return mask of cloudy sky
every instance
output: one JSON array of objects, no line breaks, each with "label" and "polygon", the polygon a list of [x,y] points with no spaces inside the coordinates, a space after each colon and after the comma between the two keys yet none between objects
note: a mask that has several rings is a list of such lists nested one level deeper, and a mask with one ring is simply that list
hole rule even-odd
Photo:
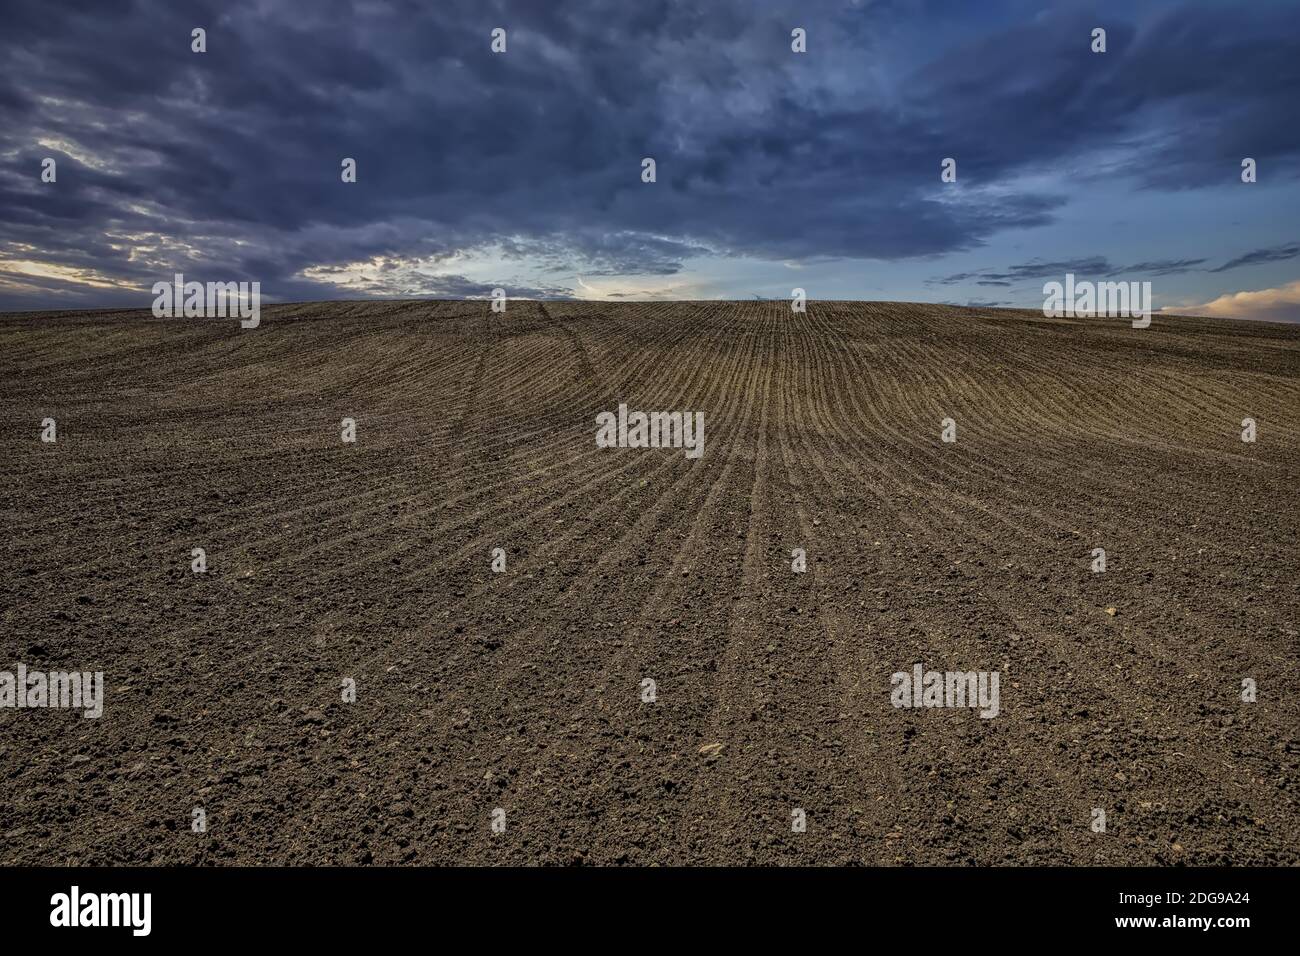
[{"label": "cloudy sky", "polygon": [[[1043,282],[1077,277],[1151,280],[1158,309],[1300,321],[1300,1],[1050,3],[1013,0],[693,0],[438,0],[279,0],[6,0],[0,52],[0,309],[149,305],[151,284],[178,271],[198,281],[259,280],[267,301],[384,296],[475,296],[501,285],[513,296],[593,298],[788,298],[796,285],[815,298],[912,300],[1041,308]],[[1257,160],[1258,182],[1241,183],[1242,158]],[[957,183],[940,182],[943,158],[957,159]],[[341,182],[342,158],[356,158],[357,183]],[[191,52],[193,28],[206,29],[207,53]],[[1106,29],[1107,53],[1091,52],[1093,28]],[[642,183],[642,158],[655,158],[657,182]],[[806,30],[807,53],[791,51],[793,28]],[[495,27],[506,29],[506,53],[490,49]],[[57,181],[41,182],[44,158],[56,160]]]}]

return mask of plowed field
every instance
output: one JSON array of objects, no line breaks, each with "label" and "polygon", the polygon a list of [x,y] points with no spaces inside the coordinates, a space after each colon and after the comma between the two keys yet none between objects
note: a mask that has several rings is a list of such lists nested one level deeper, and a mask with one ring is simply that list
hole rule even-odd
[{"label": "plowed field", "polygon": [[[250,331],[227,319],[155,320],[147,312],[0,315],[0,668],[104,671],[103,717],[53,709],[0,709],[0,863],[1152,864],[1300,863],[1300,328],[1159,316],[1143,331],[1123,321],[887,303],[813,303],[800,315],[783,302],[634,304],[512,302],[502,315],[480,301],[277,305]],[[891,674],[925,668],[1000,673],[1000,712],[891,706]],[[618,408],[705,413],[705,451],[597,447],[595,416]],[[341,419],[356,420],[356,443],[340,440]],[[57,420],[57,442],[40,441],[44,418]],[[192,549],[206,550],[207,573],[191,571]],[[1245,417],[1257,420],[1257,441],[1241,441]],[[792,571],[793,549],[806,549],[807,572]]]}]

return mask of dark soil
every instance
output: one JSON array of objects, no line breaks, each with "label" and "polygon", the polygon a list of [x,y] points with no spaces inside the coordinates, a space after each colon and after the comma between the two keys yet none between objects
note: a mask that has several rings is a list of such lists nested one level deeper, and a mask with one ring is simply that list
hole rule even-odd
[{"label": "dark soil", "polygon": [[[484,302],[312,303],[268,308],[254,331],[228,319],[154,320],[147,312],[0,315],[0,668],[103,670],[107,701],[98,721],[64,710],[0,709],[0,862],[7,864],[654,864],[1300,864],[1300,327],[1155,316],[1153,326],[908,304],[814,303],[800,316],[785,303],[513,303],[499,316]],[[630,408],[705,412],[705,453],[595,447],[596,413]],[[891,673],[927,669],[999,671],[1001,713],[891,707]],[[58,443],[40,442],[43,418],[57,419]],[[958,442],[940,442],[941,419],[957,421]],[[340,441],[342,418],[357,420],[356,444]],[[806,548],[808,572],[791,571],[791,549]],[[1242,418],[1258,420],[1258,441],[1241,441]],[[194,547],[206,549],[208,573],[191,573]],[[1090,570],[1095,547],[1107,550],[1106,573]],[[1242,702],[1243,679],[1257,682],[1258,701]],[[193,809],[206,811],[207,832],[191,831]],[[356,680],[356,703],[342,701],[343,678]],[[1106,811],[1106,833],[1092,832],[1094,807]],[[507,551],[507,571],[491,572],[496,547]],[[642,702],[644,679],[656,682],[657,703]]]}]

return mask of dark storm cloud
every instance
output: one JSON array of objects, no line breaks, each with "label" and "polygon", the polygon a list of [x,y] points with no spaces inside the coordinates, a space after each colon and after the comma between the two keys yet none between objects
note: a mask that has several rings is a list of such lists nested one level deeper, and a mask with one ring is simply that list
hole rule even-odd
[{"label": "dark storm cloud", "polygon": [[[1010,11],[981,23],[969,4],[677,2],[504,3],[499,2],[266,4],[242,0],[188,3],[119,0],[7,3],[1,40],[0,260],[52,263],[74,274],[143,286],[179,267],[223,278],[259,279],[272,298],[306,298],[381,291],[458,289],[462,256],[487,249],[503,263],[501,278],[540,294],[566,294],[575,275],[673,275],[694,255],[800,260],[845,257],[895,260],[975,248],[1001,230],[1049,224],[1069,192],[1092,175],[1078,160],[1092,149],[1117,149],[1120,167],[1156,188],[1191,188],[1235,176],[1240,156],[1251,155],[1276,176],[1300,150],[1289,104],[1300,94],[1300,51],[1285,10],[1186,5],[1151,16],[1117,3],[1108,14],[1110,53],[1096,57],[1086,45],[1097,15],[1074,8]],[[62,298],[78,285],[73,279],[26,274],[0,284],[0,306]],[[342,288],[325,278],[335,266],[398,257],[450,270],[438,279],[408,264]],[[939,159],[958,157],[959,185],[940,186]],[[791,25],[808,28],[811,53],[790,54]],[[515,277],[513,261],[555,276],[553,285]],[[499,25],[510,31],[506,55],[489,52],[489,31]],[[338,164],[345,155],[358,161],[359,183],[341,184]],[[1028,174],[1060,176],[1060,188],[1018,186]],[[58,159],[58,184],[39,183],[40,159]],[[208,53],[190,53],[190,29],[207,28]],[[658,160],[658,183],[640,183],[643,156]],[[1013,269],[977,279],[1004,284],[1033,276]],[[945,49],[928,42],[937,23],[947,28]]]},{"label": "dark storm cloud", "polygon": [[963,272],[932,280],[931,285],[952,285],[975,281],[979,284],[994,283],[1009,285],[1015,282],[1057,277],[1066,273],[1111,275],[1115,270],[1104,257],[1091,257],[1077,260],[1044,262],[1037,260],[1011,266],[1004,272]]},{"label": "dark storm cloud", "polygon": [[[1294,121],[1296,97],[1300,92],[1300,46],[1292,4],[1171,3],[1058,5],[1020,24],[978,38],[920,71],[922,99],[934,106],[934,127],[976,173],[1001,176],[1010,165],[1031,170],[1099,146],[1125,150],[1117,168],[1161,189],[1185,189],[1239,181],[1241,158],[1253,157],[1279,177],[1295,178],[1294,164],[1277,162],[1300,154],[1300,129]],[[1108,29],[1108,53],[1098,56],[1076,39],[1102,24]],[[1077,175],[1082,182],[1095,175],[1084,166]],[[1113,163],[1104,170],[1107,177],[1117,172]]]},{"label": "dark storm cloud", "polygon": [[1114,265],[1103,255],[1065,261],[1045,262],[1037,260],[1010,266],[1004,271],[983,271],[957,273],[928,281],[930,285],[955,285],[973,281],[979,286],[1011,285],[1015,282],[1057,278],[1067,273],[1079,275],[1103,277],[1128,276],[1165,276],[1197,272],[1220,273],[1244,266],[1288,260],[1300,256],[1300,243],[1255,250],[1236,257],[1215,268],[1202,268],[1208,259],[1203,257],[1166,260],[1145,261],[1126,265]]},{"label": "dark storm cloud", "polygon": [[1300,244],[1291,244],[1281,246],[1256,250],[1243,254],[1216,268],[1207,271],[1218,273],[1244,266],[1290,260],[1300,255]]}]

